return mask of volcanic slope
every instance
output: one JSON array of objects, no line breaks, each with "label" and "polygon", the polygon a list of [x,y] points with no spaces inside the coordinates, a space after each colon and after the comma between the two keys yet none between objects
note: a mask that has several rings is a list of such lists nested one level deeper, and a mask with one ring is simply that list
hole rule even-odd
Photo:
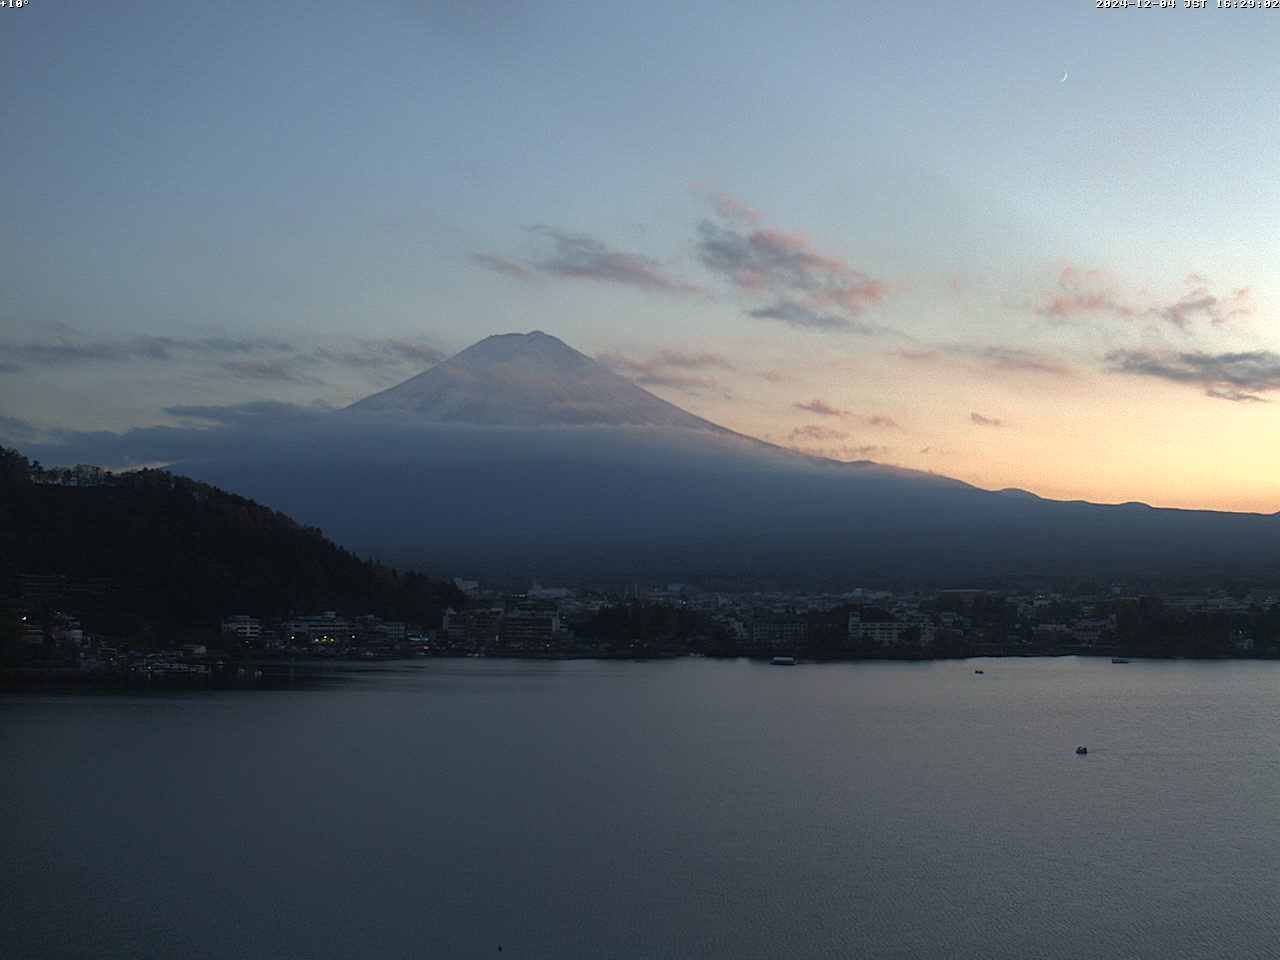
[{"label": "volcanic slope", "polygon": [[405,416],[423,422],[500,426],[565,426],[602,425],[706,431],[727,435],[731,432],[657,397],[617,373],[540,330],[527,334],[509,334],[490,336],[441,363],[397,385],[351,404],[344,414]]},{"label": "volcanic slope", "polygon": [[1280,517],[1049,501],[1022,493],[984,491],[952,479],[862,461],[848,464],[795,453],[727,430],[668,403],[551,336],[536,332],[493,336],[397,386],[268,439],[246,436],[237,456],[184,464],[181,469],[284,510],[355,550],[392,562],[517,583],[535,577],[606,585],[639,579],[681,580],[716,587],[845,587],[860,583],[952,584],[986,577],[1259,574],[1280,570]]}]

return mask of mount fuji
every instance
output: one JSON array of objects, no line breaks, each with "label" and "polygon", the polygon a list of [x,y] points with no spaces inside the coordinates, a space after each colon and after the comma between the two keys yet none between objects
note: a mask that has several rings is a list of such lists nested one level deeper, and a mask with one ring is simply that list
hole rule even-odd
[{"label": "mount fuji", "polygon": [[858,583],[955,583],[989,577],[1270,574],[1280,569],[1280,517],[1052,501],[1018,491],[990,492],[945,477],[870,463],[842,463],[785,449],[728,430],[670,404],[548,334],[491,336],[421,374],[344,408],[264,434],[247,433],[216,457],[192,456],[173,468],[279,508],[359,552],[437,573],[520,582],[536,577],[605,585],[644,579],[680,580],[719,587],[846,587]]},{"label": "mount fuji", "polygon": [[698,430],[722,434],[731,432],[661,399],[594,360],[539,330],[526,335],[510,334],[488,337],[449,359],[393,387],[359,401],[344,409],[347,414],[408,416],[423,422],[470,424],[488,426],[565,426],[598,425]]}]

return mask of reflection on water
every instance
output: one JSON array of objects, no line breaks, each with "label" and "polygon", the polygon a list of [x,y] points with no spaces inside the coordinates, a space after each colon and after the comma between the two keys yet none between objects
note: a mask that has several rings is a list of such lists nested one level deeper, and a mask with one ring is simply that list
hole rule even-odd
[{"label": "reflection on water", "polygon": [[1280,664],[1063,660],[803,665],[787,671],[756,663],[692,659],[666,662],[431,660],[360,674],[342,686],[300,691],[0,697],[0,820],[5,857],[0,922],[10,957],[484,957],[533,958],[1088,957],[1272,957],[1280,932],[1273,901],[1280,886],[1280,727],[1275,723]]}]

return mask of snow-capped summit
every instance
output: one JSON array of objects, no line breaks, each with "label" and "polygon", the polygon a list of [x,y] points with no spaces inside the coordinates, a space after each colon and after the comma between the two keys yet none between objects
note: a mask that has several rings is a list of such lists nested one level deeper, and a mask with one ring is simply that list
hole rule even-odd
[{"label": "snow-capped summit", "polygon": [[364,398],[345,409],[352,412],[411,415],[419,421],[497,426],[566,425],[647,426],[730,433],[659,398],[604,365],[540,330],[525,334],[502,334],[488,337],[434,367],[384,391]]}]

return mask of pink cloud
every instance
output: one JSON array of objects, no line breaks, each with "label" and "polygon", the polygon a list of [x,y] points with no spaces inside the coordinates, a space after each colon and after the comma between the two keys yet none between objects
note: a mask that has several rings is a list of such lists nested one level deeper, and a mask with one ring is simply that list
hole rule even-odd
[{"label": "pink cloud", "polygon": [[1083,269],[1067,265],[1060,274],[1054,289],[1041,289],[1035,311],[1055,322],[1066,322],[1089,315],[1109,315],[1123,319],[1143,316],[1159,318],[1182,330],[1189,330],[1195,321],[1202,320],[1214,326],[1221,326],[1236,317],[1250,313],[1247,303],[1251,288],[1243,287],[1223,296],[1212,293],[1203,275],[1191,271],[1185,281],[1193,287],[1172,302],[1157,302],[1144,305],[1121,298],[1118,282],[1110,273],[1099,268]]},{"label": "pink cloud", "polygon": [[780,321],[801,328],[869,333],[877,329],[857,319],[861,313],[884,300],[889,290],[886,282],[850,265],[844,258],[818,250],[804,234],[762,225],[760,214],[726,194],[714,193],[717,220],[704,220],[699,226],[698,256],[704,266],[751,300],[762,301],[763,305],[748,312],[752,316]]},{"label": "pink cloud", "polygon": [[1056,321],[1068,321],[1081,315],[1101,313],[1108,313],[1126,317],[1137,313],[1136,308],[1122,302],[1119,297],[1116,281],[1105,271],[1096,268],[1084,269],[1068,265],[1061,272],[1057,280],[1056,289],[1042,290],[1036,312]]},{"label": "pink cloud", "polygon": [[525,280],[536,280],[540,279],[529,267],[522,263],[501,256],[477,253],[469,255],[468,259],[472,263],[490,270]]},{"label": "pink cloud", "polygon": [[748,226],[755,226],[761,222],[762,217],[759,211],[749,207],[727,192],[721,191],[704,182],[695,181],[688,184],[690,190],[695,194],[707,197],[713,204],[717,214],[721,219],[738,222]]}]

